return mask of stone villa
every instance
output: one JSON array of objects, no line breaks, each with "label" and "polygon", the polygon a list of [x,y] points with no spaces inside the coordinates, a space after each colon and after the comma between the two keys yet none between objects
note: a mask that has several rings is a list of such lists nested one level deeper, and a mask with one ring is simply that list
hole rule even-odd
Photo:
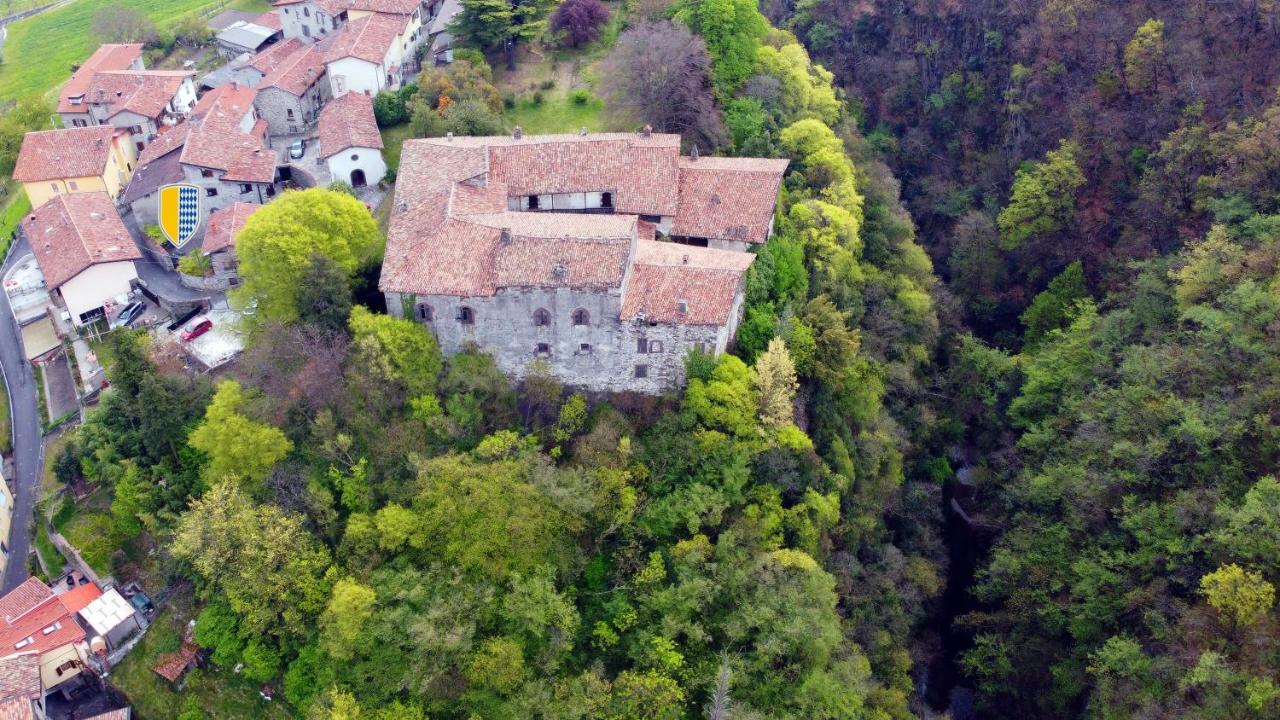
[{"label": "stone villa", "polygon": [[521,378],[534,362],[545,362],[564,383],[592,390],[659,393],[684,383],[684,356],[693,349],[719,354],[729,348],[743,313],[745,273],[756,256],[745,250],[768,240],[786,160],[680,157],[679,136],[650,133],[523,136],[518,129],[511,137],[456,137],[410,140],[404,146],[380,286],[392,315],[417,319],[431,329],[445,354],[453,354],[472,343],[493,354],[502,371]]}]

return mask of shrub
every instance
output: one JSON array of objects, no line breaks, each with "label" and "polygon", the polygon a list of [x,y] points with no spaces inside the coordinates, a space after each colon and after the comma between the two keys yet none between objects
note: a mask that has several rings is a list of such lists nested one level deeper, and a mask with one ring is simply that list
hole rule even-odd
[{"label": "shrub", "polygon": [[201,252],[194,252],[180,258],[178,267],[180,272],[187,275],[197,277],[202,277],[208,274],[212,268],[212,264],[210,258]]},{"label": "shrub", "polygon": [[544,101],[544,97],[542,91],[535,91],[532,96],[532,100],[535,105],[542,105]]},{"label": "shrub", "polygon": [[407,121],[409,116],[405,103],[408,96],[403,94],[383,91],[378,93],[373,102],[373,108],[377,125],[383,128],[398,125]]},{"label": "shrub", "polygon": [[541,90],[551,90],[555,88],[556,84],[554,79],[548,79],[543,81],[540,85]]},{"label": "shrub", "polygon": [[571,94],[571,99],[574,105],[586,105],[591,98],[591,92],[585,89],[580,88],[574,90]]}]

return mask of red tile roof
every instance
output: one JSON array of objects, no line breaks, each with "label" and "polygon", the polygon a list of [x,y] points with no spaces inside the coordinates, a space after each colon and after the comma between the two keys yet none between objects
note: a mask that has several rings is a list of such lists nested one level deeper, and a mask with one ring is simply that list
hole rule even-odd
[{"label": "red tile roof", "polygon": [[127,707],[114,710],[87,718],[84,720],[130,720],[132,716],[130,707]]},{"label": "red tile roof", "polygon": [[328,64],[347,57],[354,57],[377,65],[383,63],[398,37],[405,28],[407,20],[405,16],[375,13],[349,22],[332,40],[325,55],[325,60]]},{"label": "red tile roof", "polygon": [[226,98],[225,104],[231,107],[241,108],[246,112],[252,107],[258,91],[252,87],[232,82],[217,87],[207,92],[199,98],[190,113],[190,118],[197,119],[204,117],[220,99]]},{"label": "red tile roof", "polygon": [[94,264],[141,259],[140,254],[109,196],[103,192],[62,194],[41,206],[23,221],[24,230],[49,288],[55,289]]},{"label": "red tile roof", "polygon": [[305,44],[296,38],[289,38],[265,48],[253,56],[248,65],[264,75],[270,74],[279,64],[302,48]]},{"label": "red tile roof", "polygon": [[42,693],[38,655],[34,653],[26,653],[0,659],[0,703],[7,703],[16,699],[28,700],[39,698]]},{"label": "red tile roof", "polygon": [[421,6],[419,0],[339,0],[346,9],[386,14],[410,15]]},{"label": "red tile roof", "polygon": [[383,145],[374,114],[372,97],[356,92],[350,92],[325,104],[319,115],[319,139],[321,157],[328,158],[346,149],[355,147],[383,149]]},{"label": "red tile roof", "polygon": [[179,650],[158,656],[156,662],[152,667],[153,671],[172,683],[176,683],[190,666],[198,653],[198,648],[185,640]]},{"label": "red tile roof", "polygon": [[58,108],[58,113],[88,113],[87,104],[73,105],[70,98],[84,95],[97,71],[129,69],[140,57],[143,49],[143,44],[103,44],[75,71],[61,90]]},{"label": "red tile roof", "polygon": [[[672,215],[677,208],[678,137],[611,134],[507,138],[442,138],[408,141],[404,147],[380,286],[384,291],[485,297],[504,287],[622,288],[624,320],[642,313],[650,320],[675,324],[718,325],[730,321],[752,254],[653,241],[655,225],[639,220],[637,214]],[[616,214],[508,211],[507,198],[531,194],[613,191]],[[786,161],[750,161],[742,167],[780,174]],[[708,162],[708,170],[727,167]]]},{"label": "red tile roof", "polygon": [[20,698],[0,703],[0,720],[37,720],[31,699]]},{"label": "red tile roof", "polygon": [[246,133],[241,127],[244,117],[253,111],[252,102],[257,93],[250,88],[233,89],[228,86],[209,106],[200,118],[190,121],[191,126],[181,156],[181,163],[225,171],[222,180],[233,182],[270,183],[274,181],[276,165],[276,154],[266,147],[261,134],[251,131]]},{"label": "red tile roof", "polygon": [[106,125],[33,132],[25,134],[13,172],[13,178],[21,183],[55,179],[101,176],[105,172],[110,156],[115,128]]},{"label": "red tile roof", "polygon": [[[3,620],[0,624],[0,658],[23,654],[41,654],[68,644],[83,641],[86,635],[83,630],[49,588],[34,578],[30,579],[0,599],[0,610],[3,614]],[[110,203],[105,194],[85,194],[60,197],[91,197],[96,195]],[[41,207],[40,211],[59,203],[55,200]],[[43,262],[37,249],[37,259]]]},{"label": "red tile roof", "polygon": [[59,600],[68,613],[77,613],[102,595],[101,589],[95,583],[86,583],[57,596]]},{"label": "red tile roof", "polygon": [[301,96],[323,76],[325,69],[324,56],[314,46],[308,45],[298,49],[281,59],[271,71],[267,73],[258,87],[262,89],[277,88],[295,96]]},{"label": "red tile roof", "polygon": [[622,320],[632,320],[641,315],[647,320],[667,324],[706,325],[723,325],[730,321],[737,293],[755,256],[751,253],[717,250],[659,241],[641,241],[636,244],[635,263],[623,294]]},{"label": "red tile roof", "polygon": [[251,23],[274,30],[282,30],[282,23],[278,9],[263,13],[255,18]]},{"label": "red tile roof", "polygon": [[185,80],[195,74],[188,71],[148,71],[122,70],[118,71],[100,71],[95,74],[86,92],[86,102],[106,107],[107,117],[112,117],[121,112],[127,111],[153,119],[158,118],[163,114]]},{"label": "red tile roof", "polygon": [[756,243],[763,243],[768,237],[780,184],[789,163],[784,159],[728,158],[681,158],[679,166],[679,189],[678,204],[671,230],[673,235],[691,237],[725,239]]},{"label": "red tile roof", "polygon": [[143,150],[138,156],[138,166],[142,167],[157,159],[183,147],[186,141],[192,126],[190,122],[183,122],[171,127],[164,128]]},{"label": "red tile roof", "polygon": [[210,254],[226,248],[234,246],[237,234],[243,227],[248,218],[262,206],[257,204],[237,202],[229,206],[216,210],[209,215],[208,222],[202,248],[204,254]]}]

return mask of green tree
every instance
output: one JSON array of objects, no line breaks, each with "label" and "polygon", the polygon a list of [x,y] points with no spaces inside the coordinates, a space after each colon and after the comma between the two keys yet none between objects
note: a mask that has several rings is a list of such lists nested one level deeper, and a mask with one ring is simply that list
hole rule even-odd
[{"label": "green tree", "polygon": [[312,254],[301,277],[297,295],[298,304],[297,315],[302,321],[323,330],[333,332],[340,331],[345,327],[352,310],[352,297],[350,279],[328,256],[317,252]]},{"label": "green tree", "polygon": [[351,313],[349,322],[358,362],[381,362],[389,366],[389,379],[403,386],[410,399],[434,394],[443,366],[441,354],[433,336],[418,322],[372,313],[361,307],[356,307]]},{"label": "green tree", "polygon": [[284,194],[251,217],[238,236],[237,247],[244,284],[235,291],[235,297],[244,303],[256,302],[256,313],[252,316],[257,323],[272,320],[286,322],[298,319],[299,299],[304,278],[315,254],[325,255],[347,278],[352,277],[359,266],[378,252],[382,241],[375,221],[360,200],[342,193],[315,188]]},{"label": "green tree", "polygon": [[1001,235],[1001,244],[1007,250],[1016,249],[1032,238],[1057,232],[1065,228],[1073,217],[1076,205],[1076,192],[1087,181],[1076,160],[1081,149],[1074,143],[1063,139],[1057,149],[1047,152],[1044,162],[1028,164],[1018,170],[1014,179],[1009,203],[998,215],[997,222]]},{"label": "green tree", "polygon": [[1275,588],[1258,573],[1246,570],[1231,562],[1200,578],[1200,588],[1210,606],[1214,608],[1240,626],[1252,625],[1260,620],[1270,611],[1275,599]]},{"label": "green tree", "polygon": [[761,425],[767,430],[775,432],[793,423],[795,394],[798,387],[795,367],[784,341],[778,337],[770,341],[767,351],[758,357],[752,369],[752,383],[759,400],[759,417]]},{"label": "green tree", "polygon": [[25,134],[38,129],[49,129],[49,120],[54,108],[40,96],[30,96],[20,100],[0,117],[0,175],[8,176],[12,174]]},{"label": "green tree", "polygon": [[256,493],[261,491],[263,482],[272,467],[292,450],[293,444],[279,429],[250,419],[243,414],[248,404],[248,399],[240,384],[232,379],[222,382],[206,411],[204,420],[191,432],[188,441],[191,446],[205,453],[208,457],[204,475],[211,483],[227,478],[238,478],[245,487]]},{"label": "green tree", "polygon": [[513,35],[515,19],[511,2],[507,0],[461,0],[462,9],[449,24],[450,33],[479,48],[486,49],[497,47]]},{"label": "green tree", "polygon": [[729,98],[755,69],[757,47],[768,28],[767,21],[760,13],[754,0],[684,0],[674,16],[704,39],[713,61],[713,74],[716,86],[722,97]]},{"label": "green tree", "polygon": [[1165,25],[1163,21],[1148,18],[1137,30],[1125,48],[1124,57],[1125,77],[1130,88],[1137,90],[1153,89],[1158,90],[1161,69],[1165,62],[1165,42],[1164,35]]},{"label": "green tree", "polygon": [[1046,289],[1037,295],[1020,319],[1025,328],[1024,342],[1032,346],[1051,330],[1063,328],[1071,321],[1076,303],[1089,297],[1080,261],[1075,261],[1052,280]]},{"label": "green tree", "polygon": [[335,582],[327,607],[319,618],[321,644],[332,658],[339,660],[349,659],[353,654],[353,647],[360,639],[368,621],[372,616],[377,597],[375,590],[348,577]]}]

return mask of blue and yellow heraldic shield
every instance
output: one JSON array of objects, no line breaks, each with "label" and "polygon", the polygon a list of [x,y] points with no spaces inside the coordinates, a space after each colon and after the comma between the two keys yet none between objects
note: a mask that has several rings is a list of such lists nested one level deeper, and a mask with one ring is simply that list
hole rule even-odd
[{"label": "blue and yellow heraldic shield", "polygon": [[199,226],[201,213],[200,202],[200,190],[197,186],[189,184],[171,184],[161,188],[158,195],[158,211],[159,227],[168,241],[176,246],[181,246],[194,236]]}]

